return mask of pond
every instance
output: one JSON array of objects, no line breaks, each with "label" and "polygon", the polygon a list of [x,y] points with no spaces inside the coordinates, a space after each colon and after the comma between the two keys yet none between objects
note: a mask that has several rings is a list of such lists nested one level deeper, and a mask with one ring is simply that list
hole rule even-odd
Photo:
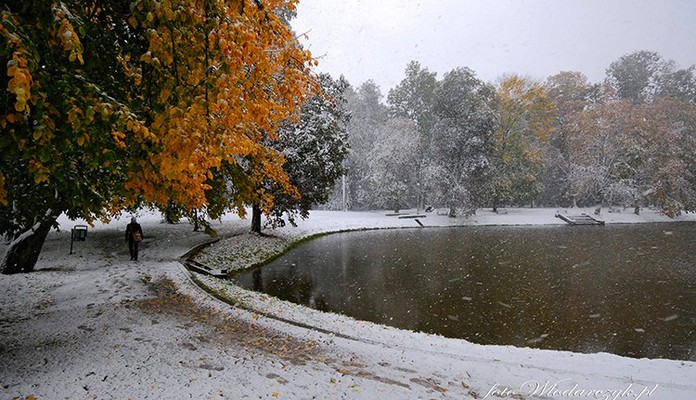
[{"label": "pond", "polygon": [[327,235],[303,244],[266,266],[232,277],[237,284],[306,306],[405,329],[464,339],[476,343],[577,351],[587,353],[606,352],[632,357],[664,358],[696,361],[696,223],[669,223],[663,224],[612,225],[602,227],[477,227],[412,229],[353,232]]}]

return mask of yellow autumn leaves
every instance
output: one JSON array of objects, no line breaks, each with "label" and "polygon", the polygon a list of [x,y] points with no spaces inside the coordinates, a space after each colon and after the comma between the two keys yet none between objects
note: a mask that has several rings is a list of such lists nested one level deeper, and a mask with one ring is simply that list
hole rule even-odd
[{"label": "yellow autumn leaves", "polygon": [[[0,38],[7,46],[2,55],[7,66],[7,96],[0,124],[5,134],[0,143],[10,148],[36,185],[67,184],[62,193],[85,193],[99,179],[118,183],[97,182],[104,192],[96,193],[105,204],[94,204],[94,214],[142,203],[160,205],[174,203],[188,210],[203,207],[211,201],[205,196],[213,178],[235,187],[229,203],[237,207],[254,203],[269,211],[274,198],[265,191],[270,187],[297,194],[283,169],[284,157],[270,146],[281,124],[299,114],[301,104],[319,88],[310,68],[314,61],[309,52],[302,49],[287,24],[279,16],[278,9],[293,10],[296,0],[233,1],[213,0],[144,0],[131,2],[127,11],[119,7],[85,5],[78,1],[48,2],[43,13],[27,12],[22,8],[1,10]],[[0,170],[0,205],[13,200],[9,172],[13,167],[9,163],[6,170]],[[84,177],[88,189],[74,189],[74,176]],[[234,182],[226,173],[236,173]],[[103,21],[119,21],[110,25]]]},{"label": "yellow autumn leaves", "polygon": [[[0,26],[0,33],[8,42],[10,46],[18,48],[12,55],[12,59],[7,62],[7,76],[11,78],[8,83],[7,90],[16,96],[16,100],[14,108],[17,112],[24,112],[29,113],[30,109],[28,103],[32,97],[31,90],[33,82],[32,75],[27,65],[27,60],[22,49],[22,43],[20,38],[15,34],[8,31],[4,26]],[[58,23],[54,37],[61,44],[63,49],[68,54],[68,58],[71,62],[78,61],[82,65],[84,62],[82,54],[83,48],[78,36],[75,32],[74,28],[67,18],[67,12],[63,7],[53,6],[54,20]],[[9,12],[4,11],[2,16],[3,22],[7,22],[13,24],[18,24],[17,20],[13,18]],[[3,119],[10,123],[16,122],[17,118],[10,113]]]},{"label": "yellow autumn leaves", "polygon": [[[27,103],[31,97],[31,91],[32,77],[27,67],[27,62],[22,45],[21,38],[16,34],[8,30],[5,25],[11,26],[19,22],[8,12],[2,12],[2,24],[0,24],[0,37],[7,42],[8,48],[15,48],[11,59],[7,61],[7,76],[11,78],[8,83],[8,91],[16,96],[16,101],[14,105],[15,111],[20,112],[29,111]],[[8,113],[0,121],[3,128],[9,123],[14,123],[18,119],[13,113]]]},{"label": "yellow autumn leaves", "polygon": [[267,1],[260,7],[254,3],[214,1],[198,4],[185,0],[164,0],[159,2],[145,1],[133,5],[133,14],[128,21],[130,26],[141,30],[148,41],[148,49],[141,54],[124,54],[119,57],[120,63],[134,85],[152,92],[149,99],[153,104],[148,116],[150,130],[160,150],[150,155],[149,161],[157,173],[133,176],[132,189],[144,194],[145,198],[160,201],[162,194],[149,192],[151,188],[163,188],[168,197],[189,208],[199,207],[205,203],[203,192],[210,187],[205,183],[213,171],[225,163],[235,165],[240,159],[253,160],[252,164],[260,167],[249,172],[249,181],[259,185],[244,188],[255,192],[240,195],[270,208],[272,197],[265,194],[261,182],[267,179],[281,186],[288,192],[294,192],[282,168],[283,158],[267,147],[267,140],[274,138],[280,123],[297,113],[300,105],[317,87],[309,72],[311,54],[300,48],[288,26],[273,11],[279,7],[294,7],[295,2]]},{"label": "yellow autumn leaves", "polygon": [[76,34],[72,25],[68,20],[63,17],[60,21],[60,25],[56,36],[60,41],[65,52],[68,53],[69,60],[73,62],[77,60],[81,64],[85,64],[82,55],[82,47],[78,35]]},{"label": "yellow autumn leaves", "polygon": [[[7,62],[7,75],[11,78],[8,84],[8,91],[16,96],[16,100],[14,108],[18,112],[30,112],[29,107],[27,103],[31,97],[31,91],[32,77],[27,67],[27,62],[21,51],[15,51],[11,60]],[[6,118],[8,122],[12,123],[15,122],[15,117],[11,116],[10,118]]]}]

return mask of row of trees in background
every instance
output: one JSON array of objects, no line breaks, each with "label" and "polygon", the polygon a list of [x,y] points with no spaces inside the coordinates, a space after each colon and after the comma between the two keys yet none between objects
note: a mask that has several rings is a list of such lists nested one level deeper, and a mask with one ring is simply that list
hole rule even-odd
[{"label": "row of trees in background", "polygon": [[331,202],[332,207],[342,207],[344,197],[349,209],[422,207],[427,204],[449,209],[451,214],[475,208],[519,205],[572,206],[638,206],[655,205],[670,217],[696,208],[696,66],[680,69],[654,52],[640,51],[622,57],[609,66],[604,83],[591,83],[580,72],[562,72],[539,83],[516,75],[503,77],[494,85],[482,82],[468,68],[458,68],[447,73],[440,79],[417,62],[408,64],[403,81],[388,93],[385,105],[379,88],[371,80],[346,94],[351,117],[348,129],[351,152],[346,162],[347,175],[344,187],[338,188]]}]

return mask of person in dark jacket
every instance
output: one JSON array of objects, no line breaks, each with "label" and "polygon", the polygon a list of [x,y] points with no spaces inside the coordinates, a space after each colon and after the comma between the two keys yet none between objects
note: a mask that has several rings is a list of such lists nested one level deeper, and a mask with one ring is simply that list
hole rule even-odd
[{"label": "person in dark jacket", "polygon": [[130,260],[138,261],[138,252],[139,244],[142,240],[144,236],[143,237],[142,229],[140,225],[137,221],[136,217],[132,217],[131,222],[127,225],[126,230],[125,237],[128,244],[130,255]]}]

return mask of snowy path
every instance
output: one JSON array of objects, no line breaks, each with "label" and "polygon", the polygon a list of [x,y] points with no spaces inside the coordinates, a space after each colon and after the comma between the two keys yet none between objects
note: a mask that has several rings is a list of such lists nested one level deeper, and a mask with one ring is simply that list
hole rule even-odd
[{"label": "snowy path", "polygon": [[[35,274],[0,277],[0,399],[33,396],[43,399],[124,399],[285,398],[408,399],[433,398],[578,398],[584,389],[582,398],[632,399],[690,399],[696,397],[696,363],[661,360],[637,360],[606,354],[589,355],[471,344],[467,342],[403,331],[302,308],[199,276],[198,280],[224,291],[254,311],[226,305],[197,288],[176,258],[210,238],[191,231],[190,225],[161,225],[157,216],[141,217],[145,235],[140,263],[129,262],[123,236],[125,222],[117,221],[90,229],[87,242],[75,244],[75,254],[69,256],[69,229],[74,223],[61,219],[63,232],[51,232]],[[366,227],[414,226],[413,220],[398,220],[375,213],[339,213],[317,212],[297,229],[286,228],[277,232],[281,238],[293,238],[319,232]],[[504,216],[481,214],[467,221],[429,216],[424,222],[431,225],[458,223],[561,223],[552,217],[555,210],[512,210]],[[253,240],[246,232],[248,222],[230,218],[215,227],[224,235],[238,235],[235,241]],[[659,215],[616,214],[610,222],[635,222],[661,220]],[[538,394],[530,396],[535,381],[540,385]],[[540,393],[546,383],[559,388]],[[261,314],[276,316],[294,323],[285,323]],[[297,325],[310,325],[320,329],[306,329]],[[575,392],[561,392],[576,385]]]}]

